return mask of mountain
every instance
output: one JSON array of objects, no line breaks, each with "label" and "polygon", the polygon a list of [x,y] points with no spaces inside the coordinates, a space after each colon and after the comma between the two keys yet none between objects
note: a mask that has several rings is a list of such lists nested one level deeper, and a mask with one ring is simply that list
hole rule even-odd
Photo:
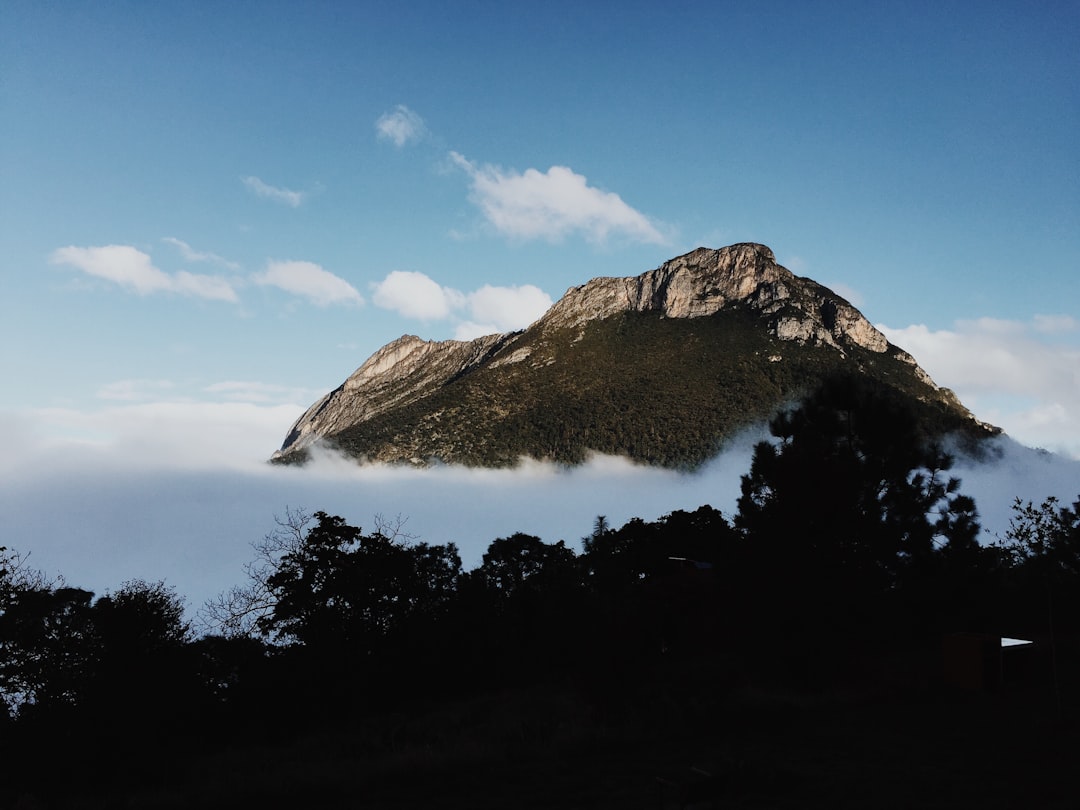
[{"label": "mountain", "polygon": [[571,289],[538,320],[523,331],[485,336],[471,341],[426,341],[408,334],[379,349],[340,386],[317,401],[294,424],[273,461],[302,462],[317,440],[360,460],[424,464],[434,460],[480,466],[510,466],[524,456],[572,464],[584,460],[590,451],[624,455],[641,462],[679,468],[693,467],[711,458],[735,432],[768,418],[831,375],[853,373],[874,381],[914,407],[928,435],[959,431],[970,436],[992,435],[998,430],[977,421],[948,389],[938,387],[907,353],[892,344],[840,295],[779,265],[768,246],[746,242],[719,249],[699,248],[636,277],[600,277]]}]

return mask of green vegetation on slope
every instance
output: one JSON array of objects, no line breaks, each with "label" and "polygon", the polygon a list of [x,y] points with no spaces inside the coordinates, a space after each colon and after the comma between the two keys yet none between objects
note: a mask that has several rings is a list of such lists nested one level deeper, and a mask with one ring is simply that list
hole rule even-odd
[{"label": "green vegetation on slope", "polygon": [[969,417],[918,378],[914,368],[891,353],[877,354],[854,346],[846,356],[835,349],[780,340],[762,326],[761,315],[745,307],[731,307],[708,317],[670,319],[655,313],[629,313],[590,323],[584,330],[570,329],[552,333],[525,333],[505,346],[496,359],[527,348],[531,354],[523,361],[480,367],[422,398],[330,436],[332,443],[350,456],[383,461],[443,461],[478,466],[507,466],[526,456],[568,464],[580,463],[590,451],[622,455],[644,463],[690,469],[710,459],[739,429],[764,421],[830,376],[855,370],[886,386],[899,398],[910,399],[929,435],[973,427]]}]

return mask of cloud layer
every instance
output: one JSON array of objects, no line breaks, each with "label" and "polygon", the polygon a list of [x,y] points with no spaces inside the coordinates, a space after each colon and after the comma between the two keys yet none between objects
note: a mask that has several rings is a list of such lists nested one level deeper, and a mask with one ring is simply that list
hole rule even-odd
[{"label": "cloud layer", "polygon": [[[165,579],[197,607],[224,589],[243,582],[243,566],[251,557],[250,544],[274,528],[273,517],[289,507],[325,510],[369,529],[376,514],[407,517],[407,530],[430,543],[457,542],[467,567],[475,566],[492,540],[521,531],[577,547],[599,514],[616,527],[637,516],[649,521],[677,509],[691,510],[706,503],[733,515],[741,476],[749,469],[753,444],[763,433],[747,433],[704,470],[691,475],[638,466],[620,459],[601,456],[574,470],[528,462],[513,470],[483,470],[452,467],[421,469],[357,465],[326,454],[304,469],[272,467],[264,462],[301,410],[295,405],[261,406],[245,402],[117,404],[94,414],[58,410],[2,414],[13,433],[12,445],[0,461],[0,513],[5,515],[5,544],[30,555],[30,564],[100,593],[133,578]],[[987,463],[961,462],[954,471],[962,480],[961,491],[976,497],[987,539],[1006,530],[1013,498],[1038,501],[1052,494],[1069,503],[1080,493],[1080,463],[1030,451],[1003,439],[1000,454]],[[223,383],[219,395],[239,390],[240,383]]]},{"label": "cloud layer", "polygon": [[6,545],[31,554],[30,564],[100,593],[132,578],[165,579],[197,605],[243,579],[243,565],[251,556],[250,544],[273,528],[273,518],[288,506],[327,510],[368,528],[376,514],[408,517],[408,530],[431,543],[457,542],[467,565],[475,566],[491,541],[521,531],[576,545],[599,513],[616,526],[635,516],[651,519],[678,508],[691,509],[709,501],[720,508],[733,499],[749,445],[737,451],[715,477],[688,477],[667,471],[641,468],[618,459],[600,458],[573,472],[542,464],[526,464],[513,472],[442,467],[420,470],[391,467],[363,467],[326,455],[304,469],[272,467],[264,462],[300,411],[294,406],[261,407],[246,403],[139,403],[108,408],[96,414],[50,411],[3,415],[8,424],[19,427],[16,452],[0,460],[0,513],[7,515]]},{"label": "cloud layer", "polygon": [[531,168],[522,173],[474,163],[457,152],[450,152],[454,164],[466,172],[471,181],[471,198],[489,223],[501,234],[518,239],[543,239],[556,242],[572,235],[581,235],[589,241],[601,243],[614,236],[650,244],[664,244],[668,241],[650,219],[624,202],[619,195],[588,185],[587,178],[564,166],[552,166],[546,173]]}]

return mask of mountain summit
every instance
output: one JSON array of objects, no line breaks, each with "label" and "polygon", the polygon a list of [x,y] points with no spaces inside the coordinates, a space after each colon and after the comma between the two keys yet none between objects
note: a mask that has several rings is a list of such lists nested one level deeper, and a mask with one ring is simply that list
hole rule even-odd
[{"label": "mountain summit", "polygon": [[779,265],[768,246],[746,242],[719,249],[699,248],[636,277],[600,277],[571,289],[538,320],[523,331],[485,336],[471,341],[426,341],[408,334],[379,349],[339,387],[318,400],[294,424],[273,461],[303,461],[311,444],[322,442],[360,460],[421,464],[436,461],[486,466],[508,466],[525,457],[577,464],[592,451],[623,455],[645,463],[688,468],[710,459],[733,434],[765,419],[835,374],[856,374],[889,389],[915,409],[928,436],[957,430],[975,436],[997,432],[973,418],[951,391],[938,387],[907,353],[892,344],[852,305],[830,290]]}]

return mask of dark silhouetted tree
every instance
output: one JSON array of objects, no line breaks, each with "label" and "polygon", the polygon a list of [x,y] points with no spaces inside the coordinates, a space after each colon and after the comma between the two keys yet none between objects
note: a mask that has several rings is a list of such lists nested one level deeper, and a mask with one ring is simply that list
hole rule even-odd
[{"label": "dark silhouetted tree", "polygon": [[285,519],[256,547],[256,560],[248,566],[249,584],[233,589],[206,606],[203,621],[228,636],[258,633],[279,643],[351,655],[366,655],[386,646],[392,636],[406,626],[441,614],[454,594],[462,563],[455,546],[414,543],[402,530],[402,520],[390,524],[377,518],[378,529],[370,535],[339,517],[319,511],[310,516],[300,511],[288,511]]},{"label": "dark silhouetted tree", "polygon": [[1062,680],[1059,659],[1059,638],[1064,633],[1080,633],[1080,497],[1070,507],[1061,506],[1057,497],[1048,497],[1039,505],[1016,498],[1012,506],[1013,514],[1004,541],[999,544],[1011,565],[1015,589],[1012,595],[1011,614],[1026,617],[1027,629],[1021,628],[1022,633],[1044,632],[1049,641],[1054,694],[1060,711],[1062,704]]},{"label": "dark silhouetted tree", "polygon": [[1013,565],[1018,568],[1028,568],[1041,576],[1060,581],[1080,579],[1080,498],[1070,507],[1061,506],[1057,497],[1048,497],[1038,507],[1032,501],[1024,502],[1017,497],[1012,506],[1013,514],[1002,548],[1009,553]]},{"label": "dark silhouetted tree", "polygon": [[301,552],[308,527],[315,518],[301,509],[287,508],[283,518],[275,516],[276,528],[252,545],[255,554],[254,559],[245,565],[246,583],[235,586],[205,604],[200,612],[200,623],[204,631],[211,634],[219,634],[227,638],[256,636],[260,633],[259,622],[271,614],[278,598],[269,585],[269,579],[276,574],[284,556]]},{"label": "dark silhouetted tree", "polygon": [[81,698],[98,656],[90,610],[93,594],[89,591],[64,586],[62,580],[50,581],[39,572],[28,569],[19,555],[0,550],[0,694],[10,710],[22,710],[31,707],[41,712],[73,705]]},{"label": "dark silhouetted tree", "polygon": [[99,637],[103,644],[125,654],[141,655],[181,646],[192,639],[191,625],[185,618],[184,600],[173,588],[162,581],[151,583],[140,580],[133,580],[123,584],[116,592],[101,597],[94,603],[94,621]]},{"label": "dark silhouetted tree", "polygon": [[537,537],[521,533],[517,533],[507,538],[498,538],[491,543],[483,556],[481,565],[476,571],[476,575],[489,587],[505,598],[512,598],[527,588],[534,591],[544,588],[554,588],[573,581],[577,574],[575,553],[561,540],[553,544],[546,543]]},{"label": "dark silhouetted tree", "polygon": [[940,549],[950,547],[955,556],[972,553],[978,526],[973,500],[958,494],[959,480],[947,475],[953,460],[923,434],[913,410],[885,386],[852,376],[830,378],[798,407],[775,418],[769,427],[779,441],[758,443],[749,473],[743,477],[736,524],[744,535],[744,586],[756,607],[755,615],[775,630],[818,638],[874,622],[883,597],[895,589],[916,590],[921,582],[937,576]]},{"label": "dark silhouetted tree", "polygon": [[651,577],[669,573],[673,565],[672,557],[720,567],[729,565],[736,551],[737,535],[720,511],[706,505],[692,512],[677,510],[651,523],[635,517],[616,530],[606,529],[583,538],[584,551],[583,561],[591,586],[601,592],[619,592],[635,588]]},{"label": "dark silhouetted tree", "polygon": [[96,599],[89,613],[96,647],[96,662],[85,700],[85,709],[119,734],[142,725],[147,715],[152,715],[161,730],[187,722],[185,714],[198,699],[200,690],[194,657],[188,647],[193,635],[185,615],[184,601],[173,588],[162,582],[149,583],[141,580],[134,580],[123,584],[117,591]]}]

